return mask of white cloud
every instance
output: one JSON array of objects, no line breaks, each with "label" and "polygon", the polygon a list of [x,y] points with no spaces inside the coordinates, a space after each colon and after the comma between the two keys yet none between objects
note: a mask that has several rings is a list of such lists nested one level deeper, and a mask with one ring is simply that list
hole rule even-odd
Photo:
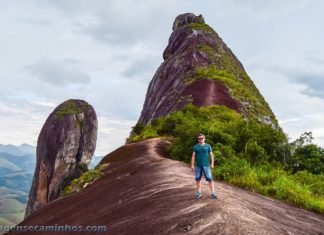
[{"label": "white cloud", "polygon": [[121,146],[126,143],[126,138],[130,135],[131,127],[135,125],[137,121],[124,120],[120,118],[105,116],[98,116],[98,127],[100,131],[98,134],[96,151],[96,155],[103,156],[107,155],[107,154]]},{"label": "white cloud", "polygon": [[[310,76],[308,80],[298,80],[291,74],[295,74],[297,68],[291,68],[291,70],[283,65],[284,70],[275,66],[265,66],[257,65],[250,73],[260,91],[271,107],[284,131],[293,139],[297,138],[303,133],[307,131],[312,131],[316,143],[324,146],[323,135],[321,131],[319,131],[322,127],[322,121],[324,117],[324,110],[319,107],[324,107],[324,100],[322,95],[311,95],[306,91],[313,82]],[[320,91],[321,87],[323,87],[320,82],[316,88]]]},{"label": "white cloud", "polygon": [[79,69],[76,64],[66,60],[64,61],[58,61],[51,59],[47,58],[43,58],[34,64],[28,65],[22,69],[29,71],[28,72],[35,76],[39,79],[49,83],[55,86],[65,86],[71,84],[84,84],[89,83],[90,77],[87,73]]},{"label": "white cloud", "polygon": [[[142,1],[139,5],[138,1],[129,0],[123,1],[107,1],[97,0],[93,1],[89,4],[75,0],[70,1],[47,1],[51,4],[59,9],[63,16],[71,20],[76,27],[78,32],[81,32],[89,35],[95,39],[105,43],[124,46],[141,41],[150,41],[157,39],[157,35],[163,38],[167,38],[167,34],[163,34],[164,30],[161,30],[161,27],[154,27],[158,25],[168,29],[171,24],[162,26],[161,22],[166,21],[172,22],[174,15],[174,9],[177,4],[175,0],[168,0],[161,2],[146,0]],[[158,18],[156,12],[161,12]]]}]

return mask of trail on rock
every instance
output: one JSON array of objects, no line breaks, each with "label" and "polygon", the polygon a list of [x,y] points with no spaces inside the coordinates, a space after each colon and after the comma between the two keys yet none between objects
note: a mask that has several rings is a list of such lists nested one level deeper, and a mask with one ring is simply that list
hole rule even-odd
[{"label": "trail on rock", "polygon": [[[194,174],[188,164],[167,158],[165,148],[169,141],[165,138],[152,138],[137,143],[127,144],[110,153],[101,161],[110,163],[104,171],[104,175],[82,191],[60,199],[54,200],[18,225],[81,225],[85,226],[92,225],[106,225],[108,229],[105,233],[99,232],[73,232],[73,234],[181,234],[185,233],[192,234],[323,234],[324,228],[324,217],[251,192],[216,181],[215,186],[219,199],[215,200],[211,199],[207,181],[202,177],[202,192],[203,196],[199,201],[194,198],[195,188]],[[51,234],[62,234],[62,232],[51,232]],[[49,234],[47,233],[37,232],[37,234]],[[25,234],[23,232],[10,234]]]}]

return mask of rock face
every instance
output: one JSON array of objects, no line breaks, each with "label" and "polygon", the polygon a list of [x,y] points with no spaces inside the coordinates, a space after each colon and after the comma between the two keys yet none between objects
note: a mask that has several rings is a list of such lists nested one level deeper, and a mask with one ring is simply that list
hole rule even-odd
[{"label": "rock face", "polygon": [[169,39],[169,43],[163,54],[164,61],[158,69],[149,85],[140,117],[138,122],[147,125],[154,119],[183,108],[186,104],[191,103],[197,106],[224,105],[241,113],[247,118],[254,118],[260,121],[266,120],[277,125],[277,121],[269,106],[245,71],[241,63],[213,29],[205,23],[204,19],[201,15],[197,16],[191,13],[188,13],[177,16],[173,25],[173,31]]},{"label": "rock face", "polygon": [[92,106],[85,101],[81,100],[67,100],[58,106],[50,115],[43,126],[38,138],[37,147],[37,159],[35,171],[28,201],[25,218],[49,202],[57,198],[60,192],[65,186],[69,184],[71,180],[78,177],[88,166],[95,151],[97,135],[97,119],[95,111]]}]

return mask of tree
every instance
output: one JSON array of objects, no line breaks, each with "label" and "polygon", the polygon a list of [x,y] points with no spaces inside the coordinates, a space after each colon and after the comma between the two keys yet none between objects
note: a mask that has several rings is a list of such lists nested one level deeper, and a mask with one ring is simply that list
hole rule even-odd
[{"label": "tree", "polygon": [[294,173],[298,171],[306,170],[314,174],[324,174],[324,149],[312,143],[313,138],[312,136],[312,132],[305,132],[297,139],[291,143],[292,149],[292,156],[290,160],[290,167]]}]

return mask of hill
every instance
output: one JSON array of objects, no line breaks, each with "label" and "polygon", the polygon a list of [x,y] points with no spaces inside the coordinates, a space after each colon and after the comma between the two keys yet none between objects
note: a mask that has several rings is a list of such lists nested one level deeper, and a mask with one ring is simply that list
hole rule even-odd
[{"label": "hill", "polygon": [[[125,145],[105,156],[101,163],[110,163],[103,171],[103,176],[79,192],[53,201],[24,220],[20,225],[94,225],[107,226],[107,234],[182,234],[187,232],[193,234],[321,234],[324,230],[324,217],[248,191],[216,181],[215,187],[220,199],[216,201],[209,198],[207,183],[203,181],[202,188],[203,197],[200,201],[194,198],[195,187],[194,176],[189,166],[185,163],[167,158],[166,150],[169,144],[168,138],[154,138],[134,143]],[[101,232],[73,232],[73,234],[106,234]],[[51,232],[51,234],[60,234],[63,232]],[[37,232],[37,234],[49,234],[45,232]],[[18,232],[13,234],[25,234],[22,232]]]}]

